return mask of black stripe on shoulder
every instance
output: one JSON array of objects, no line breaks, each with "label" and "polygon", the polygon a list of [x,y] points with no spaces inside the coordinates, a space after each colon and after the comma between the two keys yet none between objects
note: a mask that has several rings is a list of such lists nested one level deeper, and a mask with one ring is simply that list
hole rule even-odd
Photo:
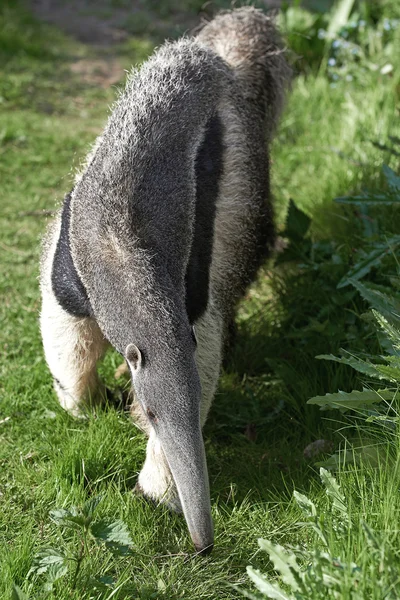
[{"label": "black stripe on shoulder", "polygon": [[190,256],[186,276],[186,307],[190,323],[194,323],[206,310],[208,302],[210,270],[212,256],[214,229],[214,225],[219,187],[223,166],[223,126],[219,116],[215,115],[209,121],[207,125],[204,139],[198,151],[195,167],[196,181],[196,201],[194,231]]},{"label": "black stripe on shoulder", "polygon": [[51,280],[52,280],[52,288],[57,300],[64,310],[73,315],[79,317],[87,317],[93,315],[89,299],[83,284],[79,277],[72,259],[69,240],[71,192],[65,196],[62,212],[60,233],[53,261]]}]

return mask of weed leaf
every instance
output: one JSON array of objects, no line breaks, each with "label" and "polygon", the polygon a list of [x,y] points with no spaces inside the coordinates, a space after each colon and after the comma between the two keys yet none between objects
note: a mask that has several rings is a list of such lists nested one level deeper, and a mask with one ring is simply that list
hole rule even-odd
[{"label": "weed leaf", "polygon": [[394,326],[389,323],[387,319],[376,310],[372,309],[372,311],[377,321],[385,335],[386,339],[390,342],[392,347],[394,351],[399,351],[396,353],[400,354],[400,329],[398,329]]},{"label": "weed leaf", "polygon": [[271,561],[274,565],[275,570],[279,572],[282,578],[283,582],[291,586],[292,590],[297,591],[302,584],[299,567],[295,555],[291,552],[285,550],[282,546],[273,544],[268,540],[260,538],[258,542],[260,548],[268,553]]},{"label": "weed leaf", "polygon": [[34,572],[38,574],[44,573],[48,571],[52,565],[65,565],[66,557],[64,553],[51,547],[41,549],[39,552],[37,552],[33,560],[33,563],[28,575]]},{"label": "weed leaf", "polygon": [[331,354],[329,355],[320,355],[316,356],[317,359],[321,359],[333,361],[350,366],[354,369],[364,374],[376,379],[383,380],[388,379],[383,373],[378,370],[377,366],[373,364],[353,356],[349,355],[349,358],[345,357],[337,357]]},{"label": "weed leaf", "polygon": [[11,596],[11,600],[29,600],[28,596],[16,585],[14,583],[13,586]]},{"label": "weed leaf", "polygon": [[344,495],[340,491],[339,485],[333,475],[325,469],[321,467],[320,470],[320,478],[326,489],[326,493],[332,502],[332,508],[336,509],[340,514],[348,520],[348,510],[345,501]]},{"label": "weed leaf", "polygon": [[[338,290],[352,284],[351,280],[358,280],[362,278],[371,271],[372,268],[379,265],[389,252],[389,247],[385,244],[383,247],[381,246],[372,250],[368,253],[363,255],[362,259],[357,262],[339,282],[337,285]],[[397,239],[396,248],[400,241]]]},{"label": "weed leaf", "polygon": [[92,524],[90,529],[93,537],[99,540],[116,544],[123,546],[132,546],[133,542],[127,527],[123,521],[119,520],[110,524],[103,520],[102,520]]},{"label": "weed leaf", "polygon": [[376,391],[371,389],[365,389],[362,391],[354,390],[348,393],[340,390],[336,393],[327,394],[323,396],[316,396],[308,400],[307,403],[313,405],[317,405],[324,409],[337,408],[343,410],[358,409],[378,403],[384,400],[392,400],[393,396],[393,391],[388,389],[380,390]]},{"label": "weed leaf", "polygon": [[55,523],[60,524],[64,524],[65,521],[68,516],[71,516],[71,512],[69,510],[63,509],[54,509],[56,510],[51,510],[49,513],[51,518]]},{"label": "weed leaf", "polygon": [[290,239],[294,241],[298,241],[304,238],[310,226],[311,220],[305,213],[296,206],[292,199],[290,199],[289,207],[286,221],[286,225],[284,235]]},{"label": "weed leaf", "polygon": [[274,583],[270,583],[264,575],[260,571],[248,566],[247,569],[247,573],[250,578],[261,593],[265,594],[268,598],[276,600],[293,600],[293,596],[288,596],[278,585]]},{"label": "weed leaf", "polygon": [[84,505],[82,512],[86,519],[90,519],[93,518],[93,515],[99,504],[102,500],[103,499],[103,495],[96,495],[98,496],[91,497]]},{"label": "weed leaf", "polygon": [[316,517],[317,513],[316,508],[313,502],[306,496],[300,493],[295,490],[293,493],[295,499],[299,507],[302,511],[307,517]]},{"label": "weed leaf", "polygon": [[47,579],[44,588],[47,591],[53,591],[53,584],[62,577],[67,574],[68,570],[68,566],[65,562],[64,564],[58,563],[52,563],[49,567],[46,573]]},{"label": "weed leaf", "polygon": [[392,296],[390,296],[378,290],[373,289],[365,284],[354,280],[350,280],[350,283],[358,290],[361,295],[371,306],[385,317],[395,326],[400,327],[400,304],[399,300]]},{"label": "weed leaf", "polygon": [[83,514],[79,514],[78,509],[72,506],[71,510],[62,509],[58,509],[50,511],[50,516],[52,520],[56,523],[61,526],[69,527],[73,529],[79,529],[85,526],[87,523],[85,516]]}]

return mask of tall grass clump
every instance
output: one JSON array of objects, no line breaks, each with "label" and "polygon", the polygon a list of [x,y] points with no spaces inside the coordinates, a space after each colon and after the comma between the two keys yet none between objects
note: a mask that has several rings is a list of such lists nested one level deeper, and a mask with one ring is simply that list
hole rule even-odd
[{"label": "tall grass clump", "polygon": [[[307,404],[320,407],[328,416],[333,426],[336,421],[341,441],[338,451],[326,460],[317,464],[326,494],[317,491],[318,503],[295,491],[293,501],[303,518],[298,524],[298,529],[309,529],[309,540],[301,546],[283,546],[262,538],[258,540],[259,548],[267,553],[278,578],[251,567],[246,570],[258,593],[243,591],[243,595],[251,599],[269,598],[285,600],[317,600],[325,598],[349,598],[353,600],[386,598],[396,600],[400,594],[400,574],[399,527],[400,503],[398,491],[400,483],[400,406],[398,397],[400,386],[400,265],[398,261],[399,235],[390,231],[389,221],[400,208],[400,177],[388,166],[384,165],[382,190],[335,199],[339,204],[359,209],[364,218],[363,241],[353,255],[352,266],[337,282],[338,293],[357,295],[371,308],[369,312],[362,312],[357,318],[365,324],[374,340],[357,351],[342,351],[340,355],[322,354],[316,358],[335,362],[351,368],[362,377],[362,390],[340,391],[312,397]],[[337,481],[327,469],[337,472]],[[340,410],[340,417],[334,416],[334,410]]]}]

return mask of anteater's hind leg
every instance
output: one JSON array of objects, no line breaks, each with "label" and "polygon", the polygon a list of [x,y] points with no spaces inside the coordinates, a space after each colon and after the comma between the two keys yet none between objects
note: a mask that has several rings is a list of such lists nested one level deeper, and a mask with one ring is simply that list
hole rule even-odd
[{"label": "anteater's hind leg", "polygon": [[[217,387],[221,367],[223,336],[223,319],[210,301],[208,309],[195,325],[197,342],[196,358],[202,389],[201,412],[201,424],[203,427]],[[139,476],[136,490],[156,502],[166,503],[171,509],[177,511],[181,510],[180,503],[176,487],[160,443],[153,429],[149,428],[147,419],[141,412],[140,407],[136,406],[133,411],[149,437],[146,452],[146,459]]]},{"label": "anteater's hind leg", "polygon": [[54,386],[62,407],[75,415],[79,414],[84,404],[89,405],[96,404],[104,391],[99,386],[96,364],[105,352],[108,344],[95,321],[90,318],[79,318],[68,313],[59,305],[51,289],[42,290],[43,301],[40,322],[46,360],[54,379]]}]

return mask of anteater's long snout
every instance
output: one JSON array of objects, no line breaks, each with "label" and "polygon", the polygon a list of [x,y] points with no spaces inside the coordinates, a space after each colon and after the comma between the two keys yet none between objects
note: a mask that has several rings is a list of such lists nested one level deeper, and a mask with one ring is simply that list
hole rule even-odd
[{"label": "anteater's long snout", "polygon": [[159,432],[160,440],[168,463],[177,488],[183,511],[193,543],[198,553],[206,554],[212,551],[214,540],[214,533],[211,512],[209,484],[204,445],[200,425],[199,423],[194,427],[186,427],[183,432],[180,426],[179,431]]}]

